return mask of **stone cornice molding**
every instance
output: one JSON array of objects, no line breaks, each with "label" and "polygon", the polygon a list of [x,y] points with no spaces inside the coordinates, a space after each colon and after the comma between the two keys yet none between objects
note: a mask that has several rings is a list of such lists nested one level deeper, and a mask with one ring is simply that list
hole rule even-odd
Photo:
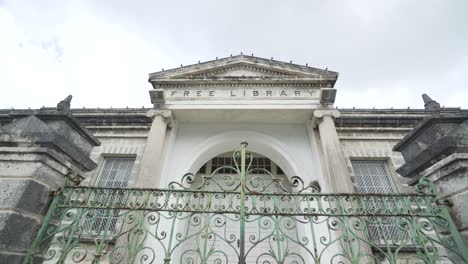
[{"label": "stone cornice molding", "polygon": [[154,121],[154,120],[157,116],[161,116],[163,121],[170,127],[171,127],[174,122],[174,117],[173,119],[172,111],[168,110],[156,110],[152,109],[154,110],[149,110],[146,114],[146,116],[150,118]]},{"label": "stone cornice molding", "polygon": [[201,78],[179,79],[165,79],[152,82],[153,88],[176,88],[199,87],[250,87],[254,86],[257,87],[289,87],[293,86],[300,87],[315,87],[319,88],[326,87],[333,87],[334,80],[330,79],[288,78],[289,79],[281,78],[267,78],[251,77],[245,76],[247,77],[233,77],[211,78]]},{"label": "stone cornice molding", "polygon": [[328,116],[334,119],[340,117],[341,115],[339,111],[335,109],[320,109],[314,111],[313,116],[311,122],[312,126],[315,127],[318,125],[323,118],[323,117]]}]

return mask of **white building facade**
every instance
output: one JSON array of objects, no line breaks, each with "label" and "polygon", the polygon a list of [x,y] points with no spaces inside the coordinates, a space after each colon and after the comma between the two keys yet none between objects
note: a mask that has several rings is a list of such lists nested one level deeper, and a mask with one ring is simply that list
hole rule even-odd
[{"label": "white building facade", "polygon": [[[413,196],[405,196],[414,189],[395,170],[405,162],[401,154],[392,150],[430,111],[403,109],[336,109],[333,104],[337,93],[335,86],[338,76],[337,72],[244,55],[238,55],[150,74],[152,109],[71,109],[72,114],[102,143],[91,151],[91,158],[99,165],[96,169],[84,175],[80,197],[75,200],[85,208],[77,225],[88,230],[77,262],[124,263],[337,263],[425,263],[429,258],[441,263],[454,263],[464,255],[434,250],[425,252],[423,244],[411,239],[410,227],[429,217],[418,211],[412,214],[393,211],[400,207],[417,207]],[[416,236],[422,238],[439,231],[432,220],[426,220],[435,227]],[[95,207],[84,201],[88,198],[105,205]],[[303,180],[303,190],[294,180],[296,175]],[[102,229],[116,234],[103,239]],[[74,257],[69,251],[62,261],[70,261]],[[60,249],[64,243],[52,243],[52,248]],[[411,219],[397,218],[398,213]],[[49,261],[60,261],[55,255]]]}]

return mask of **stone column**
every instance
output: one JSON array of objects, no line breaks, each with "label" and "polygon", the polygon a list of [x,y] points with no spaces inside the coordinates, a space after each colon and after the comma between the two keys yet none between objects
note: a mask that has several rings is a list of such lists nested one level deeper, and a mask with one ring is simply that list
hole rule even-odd
[{"label": "stone column", "polygon": [[165,110],[150,110],[146,115],[153,118],[152,126],[148,134],[147,141],[141,163],[137,186],[141,187],[158,188],[160,183],[161,177],[162,155],[167,126],[172,124],[172,115],[171,111]]},{"label": "stone column", "polygon": [[[7,263],[11,264],[22,263],[24,258],[42,223],[52,198],[51,193],[58,190],[67,181],[77,184],[84,178],[83,173],[93,169],[97,166],[89,157],[91,149],[101,143],[73,118],[67,110],[63,111],[58,108],[51,108],[37,111],[14,111],[9,114],[7,123],[0,127],[0,263]],[[36,256],[34,262],[41,263],[41,256]]]},{"label": "stone column", "polygon": [[317,126],[319,130],[320,139],[325,161],[329,175],[328,183],[330,184],[331,191],[339,193],[349,193],[354,192],[353,186],[343,151],[342,151],[338,136],[334,122],[334,119],[340,116],[340,113],[336,110],[316,110],[314,113],[313,124]]}]

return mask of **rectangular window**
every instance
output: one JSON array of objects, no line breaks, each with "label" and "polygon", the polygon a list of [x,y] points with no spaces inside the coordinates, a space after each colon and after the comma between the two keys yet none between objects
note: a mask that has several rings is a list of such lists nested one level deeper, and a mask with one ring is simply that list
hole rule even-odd
[{"label": "rectangular window", "polygon": [[[351,160],[354,172],[356,185],[356,191],[359,193],[396,193],[392,183],[386,161],[380,160]],[[370,217],[368,226],[371,237],[376,240],[381,240],[385,238],[392,240],[401,240],[408,235],[397,228],[397,220],[393,217],[386,217],[374,218]],[[383,207],[383,202],[369,201],[365,203],[370,207]],[[392,206],[392,204],[388,202],[387,206]]]},{"label": "rectangular window", "polygon": [[352,160],[352,166],[354,171],[356,182],[356,191],[359,193],[394,193],[395,191],[392,185],[386,162],[382,160]]},{"label": "rectangular window", "polygon": [[105,158],[100,174],[95,184],[95,186],[101,187],[122,188],[127,186],[131,173],[135,159],[136,158]]},{"label": "rectangular window", "polygon": [[[117,188],[122,188],[127,187],[135,159],[136,158],[105,158],[99,175],[95,184],[96,187]],[[108,225],[109,231],[115,231],[117,223],[119,211],[114,209],[97,209],[86,225],[94,232],[98,234],[101,233]],[[97,197],[96,199],[116,201],[119,202],[123,202],[124,196],[123,192],[117,192],[110,196],[108,195],[102,195],[102,197]],[[110,218],[110,210],[114,210],[114,216]]]}]

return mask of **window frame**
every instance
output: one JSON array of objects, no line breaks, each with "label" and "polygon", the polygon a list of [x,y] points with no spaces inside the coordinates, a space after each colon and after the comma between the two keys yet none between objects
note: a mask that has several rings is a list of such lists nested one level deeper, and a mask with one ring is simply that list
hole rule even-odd
[{"label": "window frame", "polygon": [[393,187],[394,194],[401,194],[401,185],[396,183],[398,183],[396,176],[397,177],[392,161],[390,157],[349,157],[349,165],[351,169],[351,174],[354,192],[359,193],[357,190],[357,183],[355,171],[353,165],[353,161],[380,161],[384,164],[385,170],[389,179],[392,189]]},{"label": "window frame", "polygon": [[[126,188],[130,185],[132,181],[132,177],[136,168],[137,154],[102,154],[99,159],[99,163],[97,171],[94,176],[89,182],[88,186],[102,188],[113,188],[117,189],[122,188]],[[104,171],[105,166],[106,162],[111,159],[132,159],[133,161],[132,168],[130,169],[126,184],[124,187],[97,186],[97,184]],[[120,228],[122,223],[118,220],[118,216],[114,216],[115,220],[111,219],[110,221],[115,221],[114,226],[112,232]],[[107,239],[111,240],[112,236]]]},{"label": "window frame", "polygon": [[127,186],[130,186],[134,179],[133,178],[135,174],[136,167],[137,161],[137,155],[135,154],[101,154],[98,161],[97,162],[98,164],[98,168],[96,169],[94,174],[89,181],[87,185],[87,186],[94,187],[99,187],[95,184],[97,184],[99,178],[102,174],[102,172],[104,168],[105,161],[106,159],[119,158],[130,158],[134,159],[133,167],[132,168],[127,182]]},{"label": "window frame", "polygon": [[[395,171],[391,160],[390,157],[381,158],[371,157],[350,157],[349,160],[350,165],[352,170],[353,184],[353,185],[355,192],[361,194],[365,194],[369,192],[358,192],[357,189],[357,182],[356,177],[355,170],[353,166],[353,161],[380,161],[384,165],[384,169],[386,173],[393,191],[393,192],[389,194],[401,194],[401,190],[399,185],[397,184],[397,180],[396,178],[397,176],[394,171]],[[383,248],[385,244],[382,239],[381,242]],[[407,250],[412,250],[408,248]]]}]

